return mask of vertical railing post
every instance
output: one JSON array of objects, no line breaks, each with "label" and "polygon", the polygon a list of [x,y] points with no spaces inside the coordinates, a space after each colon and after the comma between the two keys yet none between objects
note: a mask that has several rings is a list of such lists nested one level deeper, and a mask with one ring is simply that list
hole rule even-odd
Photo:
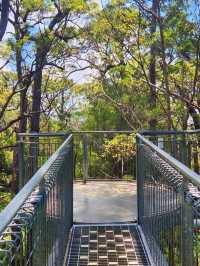
[{"label": "vertical railing post", "polygon": [[183,179],[182,198],[182,249],[182,265],[184,266],[193,265],[193,214],[192,207],[188,201],[187,203],[186,194],[188,190],[188,180]]},{"label": "vertical railing post", "polygon": [[31,176],[37,171],[38,167],[38,156],[39,140],[39,135],[37,136],[31,136],[29,142],[30,140],[30,148],[29,155],[30,163],[31,167],[30,172],[28,177],[25,178],[30,179]]},{"label": "vertical railing post", "polygon": [[138,224],[141,224],[141,220],[143,215],[144,201],[144,195],[143,191],[144,187],[142,186],[144,186],[142,168],[141,161],[142,163],[141,156],[141,141],[137,136],[136,138],[137,147],[136,160],[136,171],[137,189],[137,209],[138,213],[137,216]]},{"label": "vertical railing post", "polygon": [[89,167],[88,160],[88,136],[87,134],[83,134],[83,183],[86,183],[88,178],[88,165]]},{"label": "vertical railing post", "polygon": [[19,177],[18,186],[19,190],[24,186],[25,182],[25,172],[24,155],[24,142],[23,137],[19,137],[18,144],[18,159],[19,173]]},{"label": "vertical railing post", "polygon": [[178,158],[177,158],[177,154],[178,148],[177,150],[178,144],[178,140],[176,135],[172,135],[170,141],[171,139],[171,155],[177,159],[180,159]]},{"label": "vertical railing post", "polygon": [[194,162],[193,160],[194,167],[194,171],[199,174],[200,172],[199,161],[198,157],[199,159],[198,150],[198,141],[194,140],[193,143],[193,158]]},{"label": "vertical railing post", "polygon": [[180,142],[179,151],[180,149],[180,158],[178,158],[183,164],[188,165],[188,153],[187,140],[185,134],[183,134],[181,139]]},{"label": "vertical railing post", "polygon": [[74,166],[73,168],[74,162],[74,139],[72,138],[69,149],[70,149],[68,157],[69,159],[69,163],[68,161],[69,165],[68,167],[69,177],[69,185],[70,189],[68,193],[69,193],[69,208],[71,212],[69,213],[71,214],[70,217],[70,227],[72,227],[73,223],[73,189],[74,173]]},{"label": "vertical railing post", "polygon": [[158,142],[157,146],[161,149],[164,149],[164,138],[162,137],[158,137]]}]

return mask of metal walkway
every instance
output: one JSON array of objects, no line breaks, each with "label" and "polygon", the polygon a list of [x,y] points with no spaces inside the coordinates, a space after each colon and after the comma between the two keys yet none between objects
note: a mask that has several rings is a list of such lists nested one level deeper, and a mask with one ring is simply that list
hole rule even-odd
[{"label": "metal walkway", "polygon": [[[137,134],[136,172],[137,182],[137,198],[127,198],[127,202],[122,204],[118,190],[112,189],[107,185],[92,186],[81,195],[81,189],[73,192],[73,187],[78,152],[75,157],[74,149],[77,145],[72,135],[60,134],[21,134],[19,144],[19,178],[21,190],[0,214],[0,266],[86,266],[117,266],[131,265],[172,266],[176,265],[185,266],[195,266],[200,265],[200,167],[200,131],[182,132],[147,132],[142,134]],[[132,223],[136,215],[131,214],[132,219],[128,224],[127,211],[134,210],[137,205],[137,224]],[[77,207],[74,203],[77,194],[81,203]],[[83,167],[86,174],[87,163],[85,159]],[[78,220],[74,209],[78,211],[81,215]],[[97,187],[101,192],[101,197],[97,197]],[[106,212],[109,208],[110,201],[111,210],[107,216]],[[136,190],[133,186],[131,190],[132,196]],[[118,217],[125,217],[126,224]],[[121,191],[128,196],[123,187]],[[88,151],[82,144],[81,149]],[[98,217],[98,224],[93,221]],[[53,139],[59,137],[58,141]],[[100,160],[98,165],[102,165]]]},{"label": "metal walkway", "polygon": [[117,265],[121,266],[130,265],[138,265],[145,266],[150,265],[148,258],[143,246],[136,224],[109,224],[107,225],[103,224],[98,225],[76,225],[73,227],[72,240],[66,265],[69,266],[112,266]]}]

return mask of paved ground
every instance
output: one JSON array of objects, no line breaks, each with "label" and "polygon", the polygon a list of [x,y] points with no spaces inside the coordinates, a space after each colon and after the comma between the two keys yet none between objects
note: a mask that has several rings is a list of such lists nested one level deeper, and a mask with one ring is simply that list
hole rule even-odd
[{"label": "paved ground", "polygon": [[74,221],[80,223],[94,223],[125,222],[132,221],[136,220],[137,214],[136,182],[114,181],[89,181],[86,185],[77,181],[74,185]]}]

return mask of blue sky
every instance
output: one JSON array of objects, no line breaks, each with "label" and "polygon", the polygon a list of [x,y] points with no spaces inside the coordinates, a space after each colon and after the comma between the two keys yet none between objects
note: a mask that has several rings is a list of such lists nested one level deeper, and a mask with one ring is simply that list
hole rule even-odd
[{"label": "blue sky", "polygon": [[[88,79],[88,75],[92,74],[91,73],[91,70],[88,69],[84,71],[77,72],[71,76],[74,81],[78,83],[81,83]],[[4,39],[6,39],[10,36],[12,35],[8,34],[13,32],[13,28],[11,24],[9,24],[7,29],[7,33],[4,37]],[[100,6],[105,5],[110,1],[108,0],[92,0],[95,2],[99,4]],[[191,13],[191,18],[194,18],[195,10],[196,12],[194,5],[191,5],[191,9],[190,7]],[[10,65],[9,67],[8,65],[8,69],[15,70],[15,66],[14,65]],[[26,47],[26,51],[30,50],[31,52],[32,48],[31,44],[29,44],[29,47]],[[28,59],[30,62],[31,64],[31,59]],[[1,59],[0,61],[1,62]],[[1,63],[0,64],[1,66]]]}]

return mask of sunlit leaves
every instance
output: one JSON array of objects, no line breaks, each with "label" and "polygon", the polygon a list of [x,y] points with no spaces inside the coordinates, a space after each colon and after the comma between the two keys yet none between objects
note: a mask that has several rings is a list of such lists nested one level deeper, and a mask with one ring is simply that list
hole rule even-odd
[{"label": "sunlit leaves", "polygon": [[70,10],[74,12],[81,12],[83,11],[88,7],[87,2],[86,0],[62,0],[60,1],[62,9]]},{"label": "sunlit leaves", "polygon": [[46,6],[48,5],[46,4],[50,4],[50,1],[44,0],[22,0],[22,3],[23,7],[30,11],[35,11],[43,9]]},{"label": "sunlit leaves", "polygon": [[106,140],[104,146],[104,155],[110,155],[112,158],[117,160],[118,161],[122,160],[127,160],[131,158],[135,153],[136,149],[135,142],[135,136],[133,133],[132,135],[118,134],[111,140]]},{"label": "sunlit leaves", "polygon": [[6,44],[8,43],[2,42],[0,44],[0,52],[1,50],[0,54],[0,58],[2,59],[6,59],[10,57],[8,56],[10,56],[12,51],[10,46],[8,45]]}]

